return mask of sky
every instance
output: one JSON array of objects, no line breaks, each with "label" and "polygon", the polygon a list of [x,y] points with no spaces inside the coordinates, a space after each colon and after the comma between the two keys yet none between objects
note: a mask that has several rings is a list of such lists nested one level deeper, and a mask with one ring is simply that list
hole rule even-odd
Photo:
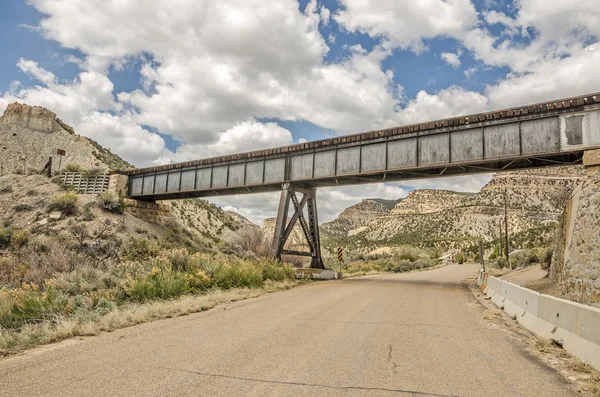
[{"label": "sky", "polygon": [[[88,136],[137,166],[157,165],[270,147],[508,107],[600,91],[600,0],[549,2],[545,0],[282,0],[271,2],[261,0],[1,0],[0,6],[0,93],[0,113],[14,101],[48,107],[81,135]],[[320,222],[333,220],[343,209],[365,198],[399,199],[418,187],[478,192],[491,175],[474,175],[397,183],[318,189]],[[262,194],[213,198],[211,202],[236,211],[256,222],[275,215],[278,194]]]}]

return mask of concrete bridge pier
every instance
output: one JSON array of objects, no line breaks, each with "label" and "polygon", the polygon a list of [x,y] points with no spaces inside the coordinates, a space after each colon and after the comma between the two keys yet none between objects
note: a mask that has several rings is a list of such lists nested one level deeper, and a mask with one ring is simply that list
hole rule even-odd
[{"label": "concrete bridge pier", "polygon": [[[303,256],[311,257],[311,268],[321,269],[325,268],[322,261],[317,212],[316,188],[312,187],[307,187],[299,184],[283,183],[282,188],[272,247],[272,254],[277,260],[281,260],[282,255]],[[284,247],[294,227],[299,221],[310,251],[298,251],[286,250]],[[288,219],[288,214],[291,202],[294,210],[292,217]],[[305,206],[307,214],[305,219],[304,212]],[[303,195],[299,200],[297,193]]]},{"label": "concrete bridge pier", "polygon": [[600,174],[600,149],[595,149],[591,150],[584,151],[583,158],[583,164],[586,168],[588,176],[595,176]]}]

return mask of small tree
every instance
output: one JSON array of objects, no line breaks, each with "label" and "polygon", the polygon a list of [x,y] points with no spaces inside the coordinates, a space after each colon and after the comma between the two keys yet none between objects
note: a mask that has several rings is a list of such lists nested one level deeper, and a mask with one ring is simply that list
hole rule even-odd
[{"label": "small tree", "polygon": [[108,190],[104,192],[99,196],[99,201],[102,209],[108,212],[120,214],[124,213],[125,207],[125,201],[123,197],[113,191]]}]

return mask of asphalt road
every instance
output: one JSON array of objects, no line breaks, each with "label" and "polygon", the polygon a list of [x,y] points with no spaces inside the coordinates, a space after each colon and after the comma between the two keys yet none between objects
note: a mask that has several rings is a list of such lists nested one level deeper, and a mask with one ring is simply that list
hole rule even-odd
[{"label": "asphalt road", "polygon": [[0,360],[0,395],[5,396],[462,396],[577,396],[562,377],[542,364],[526,351],[524,343],[511,336],[510,332],[484,319],[483,309],[461,281],[477,271],[476,265],[446,266],[432,271],[400,275],[383,275],[319,283],[219,307],[203,313],[141,325],[81,340],[73,340],[31,351],[26,354]]}]

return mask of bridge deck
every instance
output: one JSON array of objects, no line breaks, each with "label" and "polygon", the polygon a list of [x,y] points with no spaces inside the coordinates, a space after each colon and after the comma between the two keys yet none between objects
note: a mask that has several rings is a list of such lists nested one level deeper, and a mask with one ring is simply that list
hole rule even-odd
[{"label": "bridge deck", "polygon": [[281,190],[282,183],[291,182],[316,187],[403,180],[407,179],[480,172],[492,172],[505,169],[536,167],[576,162],[580,160],[583,151],[600,146],[600,93],[502,110],[347,136],[264,150],[129,171],[129,196],[141,200],[169,199],[264,192]]}]

